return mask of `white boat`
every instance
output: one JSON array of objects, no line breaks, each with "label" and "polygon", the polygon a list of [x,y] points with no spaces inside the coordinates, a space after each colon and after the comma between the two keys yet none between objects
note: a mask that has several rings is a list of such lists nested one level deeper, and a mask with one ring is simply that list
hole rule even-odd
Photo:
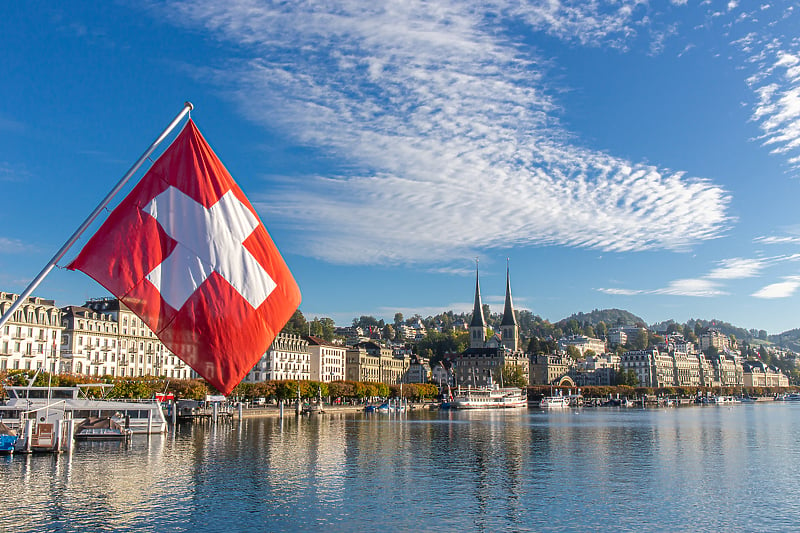
[{"label": "white boat", "polygon": [[547,396],[542,398],[538,405],[540,408],[547,409],[567,408],[570,407],[570,398],[567,396],[556,395],[558,396]]},{"label": "white boat", "polygon": [[727,396],[719,395],[717,396],[712,396],[709,402],[718,405],[725,405],[737,403],[741,402],[733,396]]},{"label": "white boat", "polygon": [[780,396],[776,397],[776,400],[781,401],[787,401],[791,402],[800,401],[800,393],[788,393],[782,396]]},{"label": "white boat", "polygon": [[507,387],[503,388],[491,387],[465,388],[459,387],[453,399],[449,404],[450,409],[486,409],[509,408],[518,408],[527,407],[527,398],[524,391],[517,387]]},{"label": "white boat", "polygon": [[70,387],[5,386],[9,398],[0,408],[0,419],[5,424],[20,431],[28,420],[39,423],[44,427],[53,426],[60,420],[74,420],[76,425],[91,417],[99,418],[112,417],[134,433],[155,434],[167,432],[167,424],[161,408],[161,404],[157,400],[93,399],[85,393],[90,389],[99,389],[101,394],[114,386],[106,384],[84,384]]}]

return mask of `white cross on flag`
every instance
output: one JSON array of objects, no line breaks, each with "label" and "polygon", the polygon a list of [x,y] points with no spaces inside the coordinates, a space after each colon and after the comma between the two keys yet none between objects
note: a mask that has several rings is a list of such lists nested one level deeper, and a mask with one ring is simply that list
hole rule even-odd
[{"label": "white cross on flag", "polygon": [[114,294],[149,326],[164,345],[226,396],[259,360],[300,303],[300,291],[283,259],[251,205],[190,119],[183,130],[132,191],[112,213],[68,268],[85,272]]}]

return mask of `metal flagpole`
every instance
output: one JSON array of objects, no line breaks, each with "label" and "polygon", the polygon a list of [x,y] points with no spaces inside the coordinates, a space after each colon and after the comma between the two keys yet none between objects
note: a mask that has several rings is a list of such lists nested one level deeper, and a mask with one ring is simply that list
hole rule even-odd
[{"label": "metal flagpole", "polygon": [[193,107],[190,102],[186,102],[182,110],[148,148],[120,180],[116,185],[81,225],[16,300],[0,319],[0,327],[8,321],[25,300],[37,287],[80,237],[83,233],[94,221],[113,198],[125,185],[157,147],[162,142]]}]

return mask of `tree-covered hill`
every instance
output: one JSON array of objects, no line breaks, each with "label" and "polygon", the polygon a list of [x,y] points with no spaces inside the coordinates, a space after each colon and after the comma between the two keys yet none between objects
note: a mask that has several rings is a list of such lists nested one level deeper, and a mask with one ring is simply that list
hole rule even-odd
[{"label": "tree-covered hill", "polygon": [[645,325],[645,321],[641,318],[625,310],[617,309],[610,309],[598,310],[596,309],[588,313],[579,312],[561,320],[555,324],[562,327],[573,320],[577,321],[579,325],[583,326],[588,325],[595,326],[601,322],[605,323],[606,327]]}]

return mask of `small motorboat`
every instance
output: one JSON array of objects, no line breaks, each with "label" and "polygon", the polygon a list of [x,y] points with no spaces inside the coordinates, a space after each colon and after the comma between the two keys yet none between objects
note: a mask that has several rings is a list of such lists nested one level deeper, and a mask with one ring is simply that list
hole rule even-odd
[{"label": "small motorboat", "polygon": [[94,441],[120,441],[130,439],[132,432],[129,428],[124,427],[111,417],[89,417],[76,428],[74,436],[75,440]]}]

